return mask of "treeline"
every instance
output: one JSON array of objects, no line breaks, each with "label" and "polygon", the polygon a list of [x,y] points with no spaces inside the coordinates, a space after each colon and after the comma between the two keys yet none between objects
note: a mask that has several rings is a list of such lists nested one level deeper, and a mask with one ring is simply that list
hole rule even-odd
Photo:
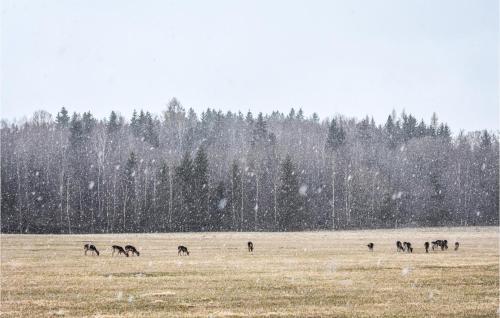
[{"label": "treeline", "polygon": [[488,131],[451,134],[449,127],[434,115],[428,123],[409,114],[390,114],[386,122],[378,125],[369,117],[359,120],[339,116],[322,122],[316,114],[306,118],[302,110],[291,110],[288,115],[278,112],[257,115],[207,110],[199,117],[191,108],[187,111],[174,98],[160,117],[140,110],[129,121],[113,111],[107,119],[98,120],[89,112],[70,115],[64,107],[54,118],[45,111],[36,112],[29,120],[21,123],[1,122],[1,229],[3,233],[98,233],[121,232],[222,231],[277,231],[455,225],[498,225],[499,183],[499,145],[497,135]]}]

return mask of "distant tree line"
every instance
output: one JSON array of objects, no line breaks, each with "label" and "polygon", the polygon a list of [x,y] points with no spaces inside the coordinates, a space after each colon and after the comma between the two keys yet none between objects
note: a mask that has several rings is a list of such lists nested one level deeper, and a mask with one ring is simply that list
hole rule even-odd
[{"label": "distant tree line", "polygon": [[136,110],[129,121],[113,111],[107,119],[97,120],[90,112],[69,114],[64,107],[55,117],[44,111],[38,111],[30,119],[20,123],[1,122],[1,229],[3,233],[102,233],[125,232],[222,231],[286,231],[433,226],[499,225],[499,144],[496,131],[459,132],[453,137],[448,125],[439,122],[435,113],[428,124],[407,113],[389,115],[386,122],[378,125],[369,117],[359,120],[339,116],[323,121],[315,114],[307,118],[301,110],[292,110],[286,115],[277,111],[270,114],[234,113],[208,109],[199,116],[190,108],[187,112],[175,98],[160,116]]}]

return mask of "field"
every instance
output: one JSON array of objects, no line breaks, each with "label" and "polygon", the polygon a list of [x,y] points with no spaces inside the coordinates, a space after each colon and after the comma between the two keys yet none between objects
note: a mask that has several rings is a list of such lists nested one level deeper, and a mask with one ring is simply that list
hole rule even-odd
[{"label": "field", "polygon": [[[499,230],[495,227],[476,228],[443,228],[329,232],[283,233],[218,233],[87,235],[1,235],[1,317],[256,317],[380,317],[497,317],[499,304]],[[125,245],[134,244],[141,252],[140,257],[111,257],[111,244]],[[450,242],[450,250],[424,253],[423,242],[443,238]],[[395,240],[412,241],[414,254],[396,253]],[[101,252],[100,256],[84,256],[83,244],[91,240]],[[177,256],[177,246],[182,244],[190,248],[191,256]],[[250,239],[256,247],[253,253],[247,252],[246,243]],[[369,252],[366,246],[369,241],[375,243],[375,252]],[[460,250],[454,251],[452,245],[456,241],[460,242]]]}]

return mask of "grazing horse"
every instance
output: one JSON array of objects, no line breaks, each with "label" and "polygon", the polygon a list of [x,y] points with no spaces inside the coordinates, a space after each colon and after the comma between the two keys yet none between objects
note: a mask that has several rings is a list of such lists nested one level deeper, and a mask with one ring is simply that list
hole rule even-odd
[{"label": "grazing horse", "polygon": [[247,244],[249,253],[250,252],[253,252],[254,247],[252,242],[250,240]]},{"label": "grazing horse", "polygon": [[438,240],[430,242],[432,243],[432,250],[436,249],[435,248],[440,246],[442,241],[441,240]]},{"label": "grazing horse", "polygon": [[126,245],[125,247],[125,251],[128,253],[132,253],[132,255],[136,254],[138,257],[140,254],[134,246],[130,245]]},{"label": "grazing horse", "polygon": [[429,242],[425,242],[424,244],[426,252],[427,254],[429,251],[429,246],[430,246]]},{"label": "grazing horse", "polygon": [[99,252],[94,245],[90,244],[85,244],[84,247],[85,255],[87,255],[87,251],[91,251],[91,252],[93,256],[95,252],[96,253],[98,257],[99,256]]},{"label": "grazing horse", "polygon": [[189,257],[189,252],[187,248],[188,247],[182,246],[178,246],[178,255],[188,255]]},{"label": "grazing horse", "polygon": [[404,252],[404,248],[401,242],[402,241],[397,241],[396,244],[397,248],[397,252],[401,251]]},{"label": "grazing horse", "polygon": [[373,251],[374,245],[374,243],[370,242],[371,243],[367,244],[367,246],[369,250],[369,251]]},{"label": "grazing horse", "polygon": [[122,247],[117,245],[113,245],[112,248],[113,250],[112,255],[113,257],[116,251],[118,254],[118,255],[122,254],[126,256],[127,257],[129,257],[128,252],[125,251]]},{"label": "grazing horse", "polygon": [[413,249],[410,242],[404,242],[403,244],[405,248],[405,249],[408,253],[412,253],[413,251]]},{"label": "grazing horse", "polygon": [[442,250],[448,249],[448,241],[446,240],[444,240],[443,243],[442,247],[441,245]]},{"label": "grazing horse", "polygon": [[432,250],[433,250],[438,247],[440,247],[442,251],[443,250],[448,249],[448,244],[447,240],[436,240],[431,242],[432,244]]}]

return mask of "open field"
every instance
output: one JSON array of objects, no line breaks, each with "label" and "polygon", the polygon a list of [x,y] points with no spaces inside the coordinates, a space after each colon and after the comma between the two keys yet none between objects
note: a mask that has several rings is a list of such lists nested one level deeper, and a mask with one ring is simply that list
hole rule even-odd
[{"label": "open field", "polygon": [[[499,304],[499,260],[498,227],[482,228],[447,228],[328,232],[284,233],[217,233],[93,235],[1,235],[1,317],[158,317],[162,316],[203,317],[264,316],[331,317],[496,317]],[[134,244],[142,252],[140,257],[111,257],[111,244]],[[423,242],[442,238],[449,241],[450,250],[424,253]],[[101,253],[100,257],[83,256],[83,244],[91,239]],[[395,240],[413,242],[414,254],[396,253]],[[192,254],[188,257],[177,256],[177,246],[181,244],[187,246]],[[255,249],[253,255],[245,249],[247,240],[254,241]],[[366,247],[367,242],[375,242],[375,251],[371,254]],[[453,250],[454,241],[462,243],[458,251]]]}]

